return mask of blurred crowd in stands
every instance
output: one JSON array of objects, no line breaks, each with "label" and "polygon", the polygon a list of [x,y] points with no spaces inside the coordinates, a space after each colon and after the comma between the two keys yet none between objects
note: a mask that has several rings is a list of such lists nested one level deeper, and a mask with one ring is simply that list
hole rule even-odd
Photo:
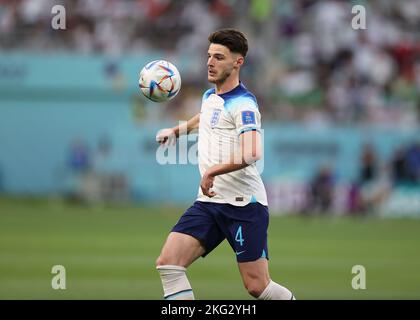
[{"label": "blurred crowd in stands", "polygon": [[[321,1],[309,0],[190,0],[181,1],[161,0],[0,0],[0,47],[2,51],[19,49],[28,50],[70,51],[84,53],[102,53],[116,56],[124,54],[142,54],[159,50],[176,60],[182,57],[191,62],[191,66],[183,77],[184,93],[172,103],[165,114],[176,118],[190,115],[189,105],[199,102],[202,89],[207,86],[205,72],[207,37],[212,31],[222,27],[237,27],[249,37],[250,49],[247,64],[243,71],[243,82],[255,92],[266,119],[281,121],[300,121],[311,125],[367,123],[377,123],[401,126],[417,126],[420,122],[420,2],[416,0],[390,0],[356,1],[332,0]],[[66,9],[66,31],[56,33],[51,27],[51,7],[61,3]],[[363,5],[366,10],[366,29],[353,30],[353,5]]]},{"label": "blurred crowd in stands", "polygon": [[70,143],[64,170],[59,178],[64,181],[65,189],[61,191],[67,199],[77,202],[91,204],[124,202],[128,201],[130,196],[130,191],[126,175],[121,172],[119,167],[114,164],[114,156],[112,141],[107,135],[103,135],[99,140],[94,148],[90,147],[86,141],[79,137],[74,138]]},{"label": "blurred crowd in stands", "polygon": [[[344,202],[342,210],[349,214],[368,214],[374,212],[379,206],[390,198],[393,190],[397,188],[410,188],[419,190],[420,182],[420,140],[395,150],[388,161],[383,161],[379,156],[373,144],[367,143],[363,146],[359,161],[359,173],[355,180],[349,184],[344,193]],[[333,167],[327,166],[321,166],[307,185],[307,192],[302,211],[303,214],[325,213],[333,212],[339,187]]]}]

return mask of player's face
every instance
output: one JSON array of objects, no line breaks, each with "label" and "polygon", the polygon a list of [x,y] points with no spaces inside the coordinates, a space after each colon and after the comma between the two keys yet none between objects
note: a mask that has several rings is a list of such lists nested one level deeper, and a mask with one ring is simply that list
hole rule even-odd
[{"label": "player's face", "polygon": [[208,59],[207,63],[208,71],[208,81],[212,83],[223,83],[234,71],[238,70],[240,65],[242,64],[243,58],[241,55],[232,52],[225,46],[219,44],[215,44],[211,43],[209,47],[208,54]]}]

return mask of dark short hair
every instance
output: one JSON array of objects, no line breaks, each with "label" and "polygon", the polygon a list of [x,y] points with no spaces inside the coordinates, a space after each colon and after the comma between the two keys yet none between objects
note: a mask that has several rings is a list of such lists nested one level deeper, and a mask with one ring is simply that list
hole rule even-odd
[{"label": "dark short hair", "polygon": [[241,54],[244,58],[246,56],[248,49],[248,43],[246,38],[243,33],[237,30],[233,29],[222,29],[216,31],[210,35],[208,39],[210,43],[216,44],[220,44],[226,46],[232,52]]}]

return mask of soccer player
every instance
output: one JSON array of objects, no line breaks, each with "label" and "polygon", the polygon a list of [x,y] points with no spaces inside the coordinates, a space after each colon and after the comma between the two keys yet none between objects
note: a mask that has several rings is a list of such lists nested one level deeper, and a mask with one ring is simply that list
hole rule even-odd
[{"label": "soccer player", "polygon": [[215,32],[209,36],[208,61],[208,81],[216,86],[204,93],[200,112],[182,125],[158,131],[156,139],[160,143],[167,144],[181,135],[198,129],[198,161],[200,173],[202,177],[196,201],[181,217],[170,233],[156,262],[162,283],[165,299],[188,300],[194,299],[192,288],[186,275],[186,268],[201,256],[205,257],[226,238],[234,251],[245,288],[255,298],[268,300],[281,299],[287,300],[294,299],[292,292],[270,279],[268,267],[267,232],[269,220],[266,192],[255,162],[260,159],[262,151],[260,134],[261,118],[255,96],[241,83],[239,74],[248,50],[247,38],[240,32],[233,29],[224,29]]}]

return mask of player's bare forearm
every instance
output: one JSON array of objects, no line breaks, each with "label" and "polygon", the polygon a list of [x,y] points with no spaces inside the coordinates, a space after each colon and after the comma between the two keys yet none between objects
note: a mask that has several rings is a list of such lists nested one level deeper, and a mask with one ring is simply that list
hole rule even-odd
[{"label": "player's bare forearm", "polygon": [[196,129],[198,129],[199,125],[200,114],[197,114],[186,122],[179,125],[173,128],[169,128],[163,129],[158,132],[156,136],[156,141],[161,144],[176,144],[176,139],[181,136],[189,133]]},{"label": "player's bare forearm", "polygon": [[199,113],[193,117],[186,122],[173,128],[172,128],[177,138],[178,137],[182,135],[187,134],[188,134],[193,131],[197,129],[198,129],[199,125],[200,113]]}]

